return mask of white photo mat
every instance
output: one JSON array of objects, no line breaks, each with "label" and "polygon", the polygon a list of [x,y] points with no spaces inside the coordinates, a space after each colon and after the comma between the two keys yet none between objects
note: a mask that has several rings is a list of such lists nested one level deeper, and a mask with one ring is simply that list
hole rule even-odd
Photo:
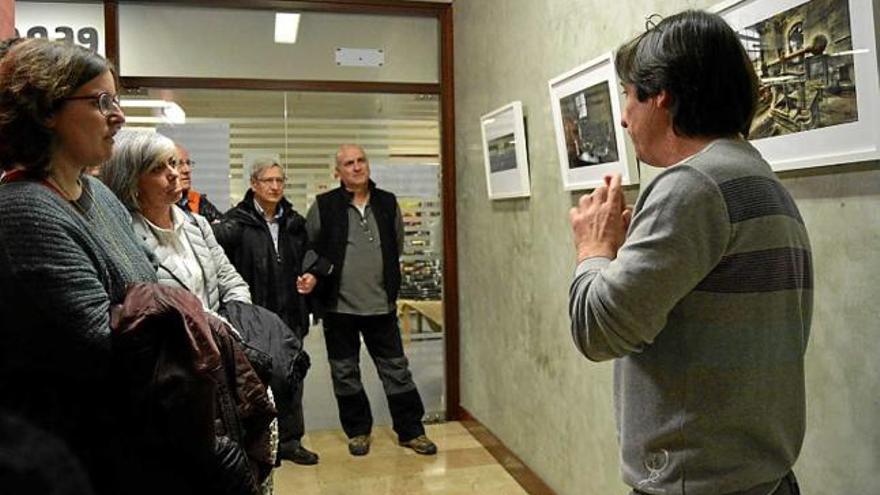
[{"label": "white photo mat", "polygon": [[[635,163],[630,160],[629,146],[626,141],[623,129],[619,124],[621,113],[620,87],[613,63],[613,52],[609,52],[549,81],[549,90],[561,172],[565,190],[578,190],[595,188],[604,184],[603,177],[610,173],[620,173],[623,185],[638,183],[638,174],[632,169]],[[570,163],[576,156],[589,155],[589,151],[581,152],[580,148],[570,153],[573,144],[567,141],[561,100],[571,97],[577,93],[599,88],[602,84],[606,85],[610,102],[610,112],[603,108],[600,118],[608,136],[607,142],[616,145],[616,157],[611,161],[603,161],[599,163],[575,164]],[[585,108],[585,113],[589,113],[591,109]],[[609,151],[606,156],[615,156]]]},{"label": "white photo mat", "polygon": [[523,112],[521,102],[515,101],[480,117],[481,129],[488,195],[490,199],[504,199],[530,196],[529,170]]},{"label": "white photo mat", "polygon": [[[880,84],[878,80],[878,59],[872,0],[843,0],[848,3],[854,68],[853,80],[856,89],[857,121],[750,140],[776,171],[781,171],[875,159],[880,158]],[[738,32],[799,6],[810,3],[815,0],[729,0],[715,6],[711,10],[720,15]],[[829,52],[834,53],[834,40],[829,40]],[[804,39],[804,46],[811,46],[812,39]],[[827,4],[828,0],[817,0]]]}]

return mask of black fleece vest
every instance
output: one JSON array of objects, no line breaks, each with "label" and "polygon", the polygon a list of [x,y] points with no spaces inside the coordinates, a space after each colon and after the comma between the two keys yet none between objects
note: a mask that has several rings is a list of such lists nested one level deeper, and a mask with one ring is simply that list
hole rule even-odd
[{"label": "black fleece vest", "polygon": [[[320,294],[322,305],[325,309],[335,306],[338,299],[339,286],[347,248],[349,223],[348,210],[353,195],[341,187],[316,196],[320,218],[321,234],[315,245],[318,254],[330,260],[334,266],[332,274],[328,277],[327,284]],[[397,240],[395,232],[397,201],[393,193],[376,188],[371,181],[369,205],[378,226],[382,254],[384,287],[389,304],[394,304],[397,299],[401,281]]]}]

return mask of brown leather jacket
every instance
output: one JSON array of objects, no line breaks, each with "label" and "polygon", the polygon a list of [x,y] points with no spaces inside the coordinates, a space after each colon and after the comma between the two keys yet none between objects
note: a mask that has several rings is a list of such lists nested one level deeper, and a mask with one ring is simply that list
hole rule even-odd
[{"label": "brown leather jacket", "polygon": [[[255,484],[267,476],[272,467],[269,443],[269,424],[276,413],[266,391],[231,332],[223,321],[205,312],[198,298],[186,290],[142,282],[129,287],[124,302],[112,309],[113,346],[119,381],[126,393],[123,403],[136,426],[132,433],[152,446],[157,454],[167,459],[165,463],[175,467],[178,461],[188,468],[183,484],[191,484],[202,490],[212,484],[219,484],[217,493],[254,494]],[[218,454],[218,446],[230,446],[229,438],[247,454],[250,469],[232,466],[229,453]],[[220,443],[217,437],[229,437]]]}]

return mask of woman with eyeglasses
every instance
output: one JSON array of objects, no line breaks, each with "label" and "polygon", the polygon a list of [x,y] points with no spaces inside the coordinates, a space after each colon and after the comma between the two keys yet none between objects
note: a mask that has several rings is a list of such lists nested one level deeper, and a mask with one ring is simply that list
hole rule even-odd
[{"label": "woman with eyeglasses", "polygon": [[181,197],[180,164],[174,142],[163,135],[147,131],[123,130],[116,135],[116,144],[112,157],[101,168],[101,178],[132,213],[134,230],[156,257],[158,264],[157,275],[160,283],[185,289],[197,295],[206,309],[217,312],[222,304],[232,301],[251,302],[249,287],[232,265],[215,239],[209,223],[204,217],[184,211],[176,204]]},{"label": "woman with eyeglasses", "polygon": [[103,58],[78,46],[38,39],[20,41],[0,60],[0,166],[6,172],[0,193],[0,406],[32,421],[37,426],[62,440],[83,464],[97,493],[120,493],[116,468],[127,454],[118,449],[126,440],[119,437],[121,408],[115,401],[111,340],[111,305],[122,301],[130,283],[156,281],[155,271],[130,226],[131,218],[121,203],[101,182],[83,173],[85,169],[111,157],[115,136],[125,121],[118,99],[115,69]]}]

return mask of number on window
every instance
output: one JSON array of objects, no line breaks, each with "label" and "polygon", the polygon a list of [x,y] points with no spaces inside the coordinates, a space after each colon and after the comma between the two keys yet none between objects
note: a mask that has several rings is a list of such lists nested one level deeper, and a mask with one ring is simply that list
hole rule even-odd
[{"label": "number on window", "polygon": [[79,30],[77,38],[79,43],[95,53],[98,49],[98,33],[96,29],[91,27],[87,27]]}]

